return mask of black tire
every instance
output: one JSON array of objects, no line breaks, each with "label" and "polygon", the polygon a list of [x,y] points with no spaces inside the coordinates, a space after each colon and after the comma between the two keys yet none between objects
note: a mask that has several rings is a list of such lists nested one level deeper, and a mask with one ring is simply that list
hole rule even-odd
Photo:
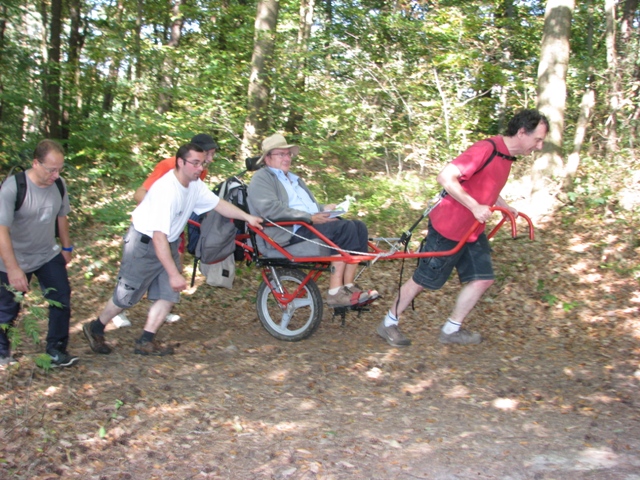
[{"label": "black tire", "polygon": [[[264,328],[275,338],[286,341],[299,341],[311,336],[318,327],[322,319],[323,313],[323,303],[321,294],[315,282],[311,280],[305,286],[299,297],[290,302],[283,311],[267,284],[263,281],[259,286],[256,301],[256,307],[259,318]],[[303,282],[306,276],[302,271],[295,269],[289,269],[277,268],[276,273],[284,291],[292,294]],[[273,280],[270,274],[270,281],[273,285]]]}]

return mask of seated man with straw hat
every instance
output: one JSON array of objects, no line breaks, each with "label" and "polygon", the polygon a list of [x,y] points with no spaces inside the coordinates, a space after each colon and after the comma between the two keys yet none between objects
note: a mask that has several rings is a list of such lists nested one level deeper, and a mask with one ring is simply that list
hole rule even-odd
[{"label": "seated man with straw hat", "polygon": [[[362,221],[332,218],[329,212],[335,205],[320,205],[302,179],[290,171],[293,158],[298,155],[300,148],[295,145],[289,145],[281,134],[275,134],[262,141],[262,155],[259,162],[265,164],[254,175],[248,188],[248,202],[251,213],[266,220],[275,219],[300,220],[313,225],[315,229],[343,250],[366,253],[368,249],[368,229]],[[331,262],[329,292],[326,300],[329,307],[344,307],[355,306],[372,301],[380,295],[374,290],[363,291],[354,282],[358,265],[346,263],[342,261]],[[305,226],[295,225],[284,229],[273,227],[264,230],[279,244],[285,247],[311,239],[317,239],[316,235]]]}]

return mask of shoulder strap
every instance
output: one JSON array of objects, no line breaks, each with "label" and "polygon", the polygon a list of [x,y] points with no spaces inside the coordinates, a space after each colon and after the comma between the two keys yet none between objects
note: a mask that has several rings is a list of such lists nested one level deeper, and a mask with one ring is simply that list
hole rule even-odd
[{"label": "shoulder strap", "polygon": [[[486,139],[493,147],[492,153],[487,160],[474,174],[475,175],[477,174],[491,163],[496,156],[497,156],[510,161],[514,161],[518,159],[513,156],[507,155],[497,150],[497,147],[494,141],[490,139]],[[440,193],[439,198],[441,199],[448,195],[448,194],[444,188]],[[436,203],[434,207],[438,204]]]},{"label": "shoulder strap", "polygon": [[55,181],[57,187],[59,191],[62,200],[64,198],[65,192],[65,188],[62,180],[59,176]]},{"label": "shoulder strap", "polygon": [[496,156],[498,156],[504,159],[511,161],[515,161],[517,157],[510,156],[498,151],[496,145],[494,141],[490,139],[485,139],[493,145],[493,150],[490,156],[483,166],[474,173],[474,175],[478,173],[491,163]]},{"label": "shoulder strap", "polygon": [[[18,211],[21,207],[25,200],[27,191],[27,187],[26,174],[24,170],[15,174],[16,181],[17,185],[17,191],[14,211]],[[63,200],[65,193],[65,188],[62,179],[58,178],[54,181],[59,191],[61,197]]]},{"label": "shoulder strap", "polygon": [[[18,165],[12,167],[7,174],[0,184],[0,189],[8,179],[14,176],[16,180],[17,188],[15,204],[14,210],[18,210],[22,204],[26,195],[26,184],[25,171],[23,167]],[[13,173],[18,170],[20,170],[16,173]]]},{"label": "shoulder strap", "polygon": [[26,196],[27,190],[27,184],[25,171],[24,170],[15,174],[16,181],[17,187],[17,191],[14,212],[20,209],[23,203]]}]

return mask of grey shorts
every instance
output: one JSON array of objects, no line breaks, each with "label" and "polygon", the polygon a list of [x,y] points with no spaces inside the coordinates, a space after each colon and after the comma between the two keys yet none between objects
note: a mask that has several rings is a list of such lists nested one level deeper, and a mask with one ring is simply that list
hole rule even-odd
[{"label": "grey shorts", "polygon": [[[170,286],[168,274],[157,257],[151,237],[141,234],[131,226],[124,238],[123,253],[117,284],[114,291],[113,298],[114,304],[121,308],[129,308],[138,303],[147,291],[149,300],[155,301],[161,299],[174,303],[178,303],[180,298],[179,292],[175,292]],[[170,243],[171,252],[176,265],[179,265],[179,257],[178,248],[180,239]]]},{"label": "grey shorts", "polygon": [[[418,267],[414,273],[413,280],[422,287],[433,290],[438,290],[444,285],[455,267],[457,271],[460,282],[464,283],[476,280],[494,280],[494,275],[491,258],[491,249],[486,236],[483,232],[476,241],[464,245],[460,251],[453,255],[440,257],[429,257],[421,258]],[[430,223],[427,237],[421,251],[438,252],[452,250],[459,243],[443,237]]]}]

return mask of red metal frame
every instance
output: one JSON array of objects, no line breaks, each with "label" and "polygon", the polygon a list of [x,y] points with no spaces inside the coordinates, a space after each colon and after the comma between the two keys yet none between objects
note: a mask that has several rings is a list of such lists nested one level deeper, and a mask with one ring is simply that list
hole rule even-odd
[{"label": "red metal frame", "polygon": [[[477,219],[464,236],[453,249],[441,252],[406,252],[400,251],[392,253],[383,250],[369,242],[370,253],[362,254],[352,254],[340,251],[339,247],[319,232],[311,225],[298,222],[277,222],[279,226],[303,225],[313,232],[316,236],[328,246],[337,250],[338,254],[331,256],[295,256],[273,241],[264,231],[248,226],[254,233],[283,255],[285,259],[291,262],[318,263],[324,264],[336,261],[342,261],[346,263],[357,263],[375,260],[391,260],[407,258],[439,257],[453,255],[461,249],[480,224]],[[517,229],[515,216],[508,210],[501,207],[492,207],[491,211],[503,213],[502,218],[486,237],[492,238],[504,224],[506,220],[510,220],[512,237],[517,239]],[[531,219],[523,213],[519,213],[518,217],[524,218],[528,225],[529,235],[530,240],[534,240],[534,231]],[[240,236],[245,240],[248,235],[237,236],[236,243],[240,245],[248,252],[253,253],[253,248],[239,240]],[[269,226],[270,222],[264,225]]]},{"label": "red metal frame", "polygon": [[266,267],[262,269],[262,277],[266,285],[268,286],[277,302],[281,305],[279,306],[284,309],[288,304],[296,298],[300,298],[304,296],[303,291],[306,285],[311,281],[316,282],[322,273],[322,270],[311,269],[303,281],[296,289],[293,293],[289,293],[286,289],[283,293],[278,292],[274,286],[270,281],[268,277],[269,269]]},{"label": "red metal frame", "polygon": [[[394,260],[398,259],[432,257],[453,255],[459,251],[480,224],[476,220],[464,236],[452,250],[441,252],[410,252],[398,251],[393,253],[383,250],[369,241],[370,252],[363,254],[352,254],[340,251],[338,246],[319,232],[311,225],[300,222],[277,222],[279,226],[303,225],[312,231],[319,239],[339,253],[333,256],[321,256],[309,257],[295,256],[273,241],[264,231],[248,226],[254,234],[262,238],[285,257],[282,260],[291,262],[289,268],[297,268],[299,264],[304,264],[305,268],[309,268],[309,272],[302,283],[298,286],[294,292],[278,292],[269,279],[270,266],[262,265],[262,278],[273,294],[280,307],[285,309],[290,302],[301,296],[304,288],[310,282],[316,282],[329,263],[336,261],[342,261],[350,264],[376,260]],[[510,223],[512,238],[517,238],[517,232],[516,219],[510,211],[501,207],[492,207],[491,211],[503,213],[500,221],[490,232],[487,237],[492,238],[508,219]],[[245,258],[250,262],[255,251],[251,244],[250,234],[238,234],[235,241],[238,246],[242,247],[245,253]],[[528,235],[530,240],[534,240],[534,230],[531,218],[520,212],[517,216],[522,218],[528,223]],[[265,221],[265,226],[274,225]],[[198,222],[188,221],[197,226]]]}]

